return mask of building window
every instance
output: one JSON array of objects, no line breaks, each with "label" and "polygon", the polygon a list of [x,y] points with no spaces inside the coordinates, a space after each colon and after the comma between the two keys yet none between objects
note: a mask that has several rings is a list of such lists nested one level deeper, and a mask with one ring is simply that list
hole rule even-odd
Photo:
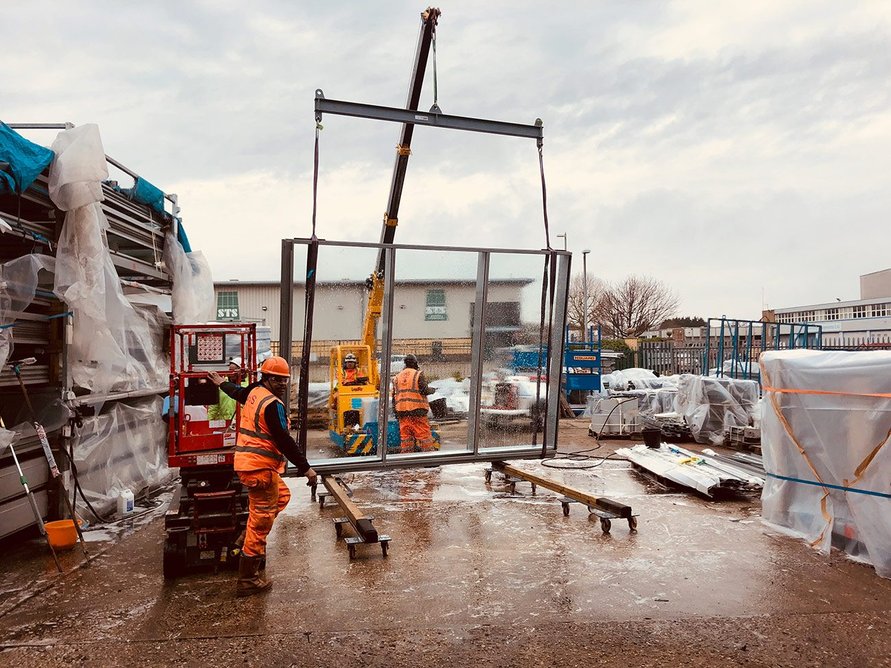
[{"label": "building window", "polygon": [[448,319],[447,312],[445,289],[427,289],[426,294],[425,321],[444,321]]},{"label": "building window", "polygon": [[830,321],[837,320],[839,319],[839,308],[827,308],[827,314],[826,319]]},{"label": "building window", "polygon": [[853,306],[853,318],[863,318],[867,317],[867,307],[864,305]]},{"label": "building window", "polygon": [[815,319],[815,311],[811,310],[809,311],[805,311],[800,314],[800,322],[813,322]]},{"label": "building window", "polygon": [[217,293],[217,314],[216,319],[219,321],[238,321],[240,318],[239,312],[238,295],[237,291],[221,291]]},{"label": "building window", "polygon": [[871,307],[871,313],[872,317],[885,317],[887,313],[886,308],[887,304],[873,304]]}]

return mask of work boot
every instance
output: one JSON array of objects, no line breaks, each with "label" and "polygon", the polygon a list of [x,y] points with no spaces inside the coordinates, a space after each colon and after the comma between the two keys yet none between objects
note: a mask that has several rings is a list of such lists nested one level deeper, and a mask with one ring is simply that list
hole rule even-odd
[{"label": "work boot", "polygon": [[237,582],[236,595],[240,597],[261,593],[269,589],[272,583],[259,574],[259,568],[262,557],[250,557],[242,553],[240,557],[239,566],[239,577]]}]

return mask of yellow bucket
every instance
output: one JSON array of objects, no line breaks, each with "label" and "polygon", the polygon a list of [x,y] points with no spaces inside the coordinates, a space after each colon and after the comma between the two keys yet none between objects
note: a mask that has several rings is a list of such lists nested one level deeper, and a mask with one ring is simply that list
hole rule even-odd
[{"label": "yellow bucket", "polygon": [[[77,542],[78,536],[73,520],[67,519],[44,523],[49,542],[54,549],[65,550],[73,548]],[[78,520],[79,525],[81,520]]]}]

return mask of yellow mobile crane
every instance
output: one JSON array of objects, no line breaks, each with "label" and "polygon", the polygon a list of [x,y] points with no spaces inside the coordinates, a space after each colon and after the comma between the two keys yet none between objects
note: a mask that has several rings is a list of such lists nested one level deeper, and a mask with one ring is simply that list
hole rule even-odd
[{"label": "yellow mobile crane", "polygon": [[[332,440],[343,449],[346,454],[361,455],[375,452],[377,433],[364,427],[371,417],[375,423],[377,418],[367,414],[372,401],[379,398],[379,362],[376,355],[377,327],[383,304],[385,256],[382,248],[379,252],[375,270],[366,280],[368,299],[361,339],[358,343],[334,346],[330,355],[330,375],[331,389],[329,433]],[[398,218],[398,214],[415,123],[407,122],[402,125],[401,137],[397,149],[387,208],[383,218],[381,244],[393,244]],[[441,13],[439,9],[431,7],[421,13],[422,22],[406,107],[407,111],[417,111],[430,49],[435,37],[435,30]],[[345,361],[350,354],[356,358],[357,370],[354,379],[347,378],[344,367]],[[434,432],[437,450],[439,446],[439,436]],[[435,102],[431,112],[440,112]],[[388,442],[398,443],[398,434],[395,440],[388,438]]]}]

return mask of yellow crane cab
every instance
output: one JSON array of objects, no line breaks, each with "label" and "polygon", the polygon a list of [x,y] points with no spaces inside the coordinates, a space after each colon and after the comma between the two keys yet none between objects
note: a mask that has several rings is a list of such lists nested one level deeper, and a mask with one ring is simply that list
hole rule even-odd
[{"label": "yellow crane cab", "polygon": [[[373,414],[376,410],[378,396],[379,374],[377,361],[372,355],[370,346],[359,344],[335,346],[331,348],[329,378],[330,376],[329,431],[330,438],[346,453],[354,455],[369,454],[373,451],[374,439],[363,427],[369,422],[377,422],[377,416]],[[355,358],[355,369],[347,369],[347,358]]]}]

